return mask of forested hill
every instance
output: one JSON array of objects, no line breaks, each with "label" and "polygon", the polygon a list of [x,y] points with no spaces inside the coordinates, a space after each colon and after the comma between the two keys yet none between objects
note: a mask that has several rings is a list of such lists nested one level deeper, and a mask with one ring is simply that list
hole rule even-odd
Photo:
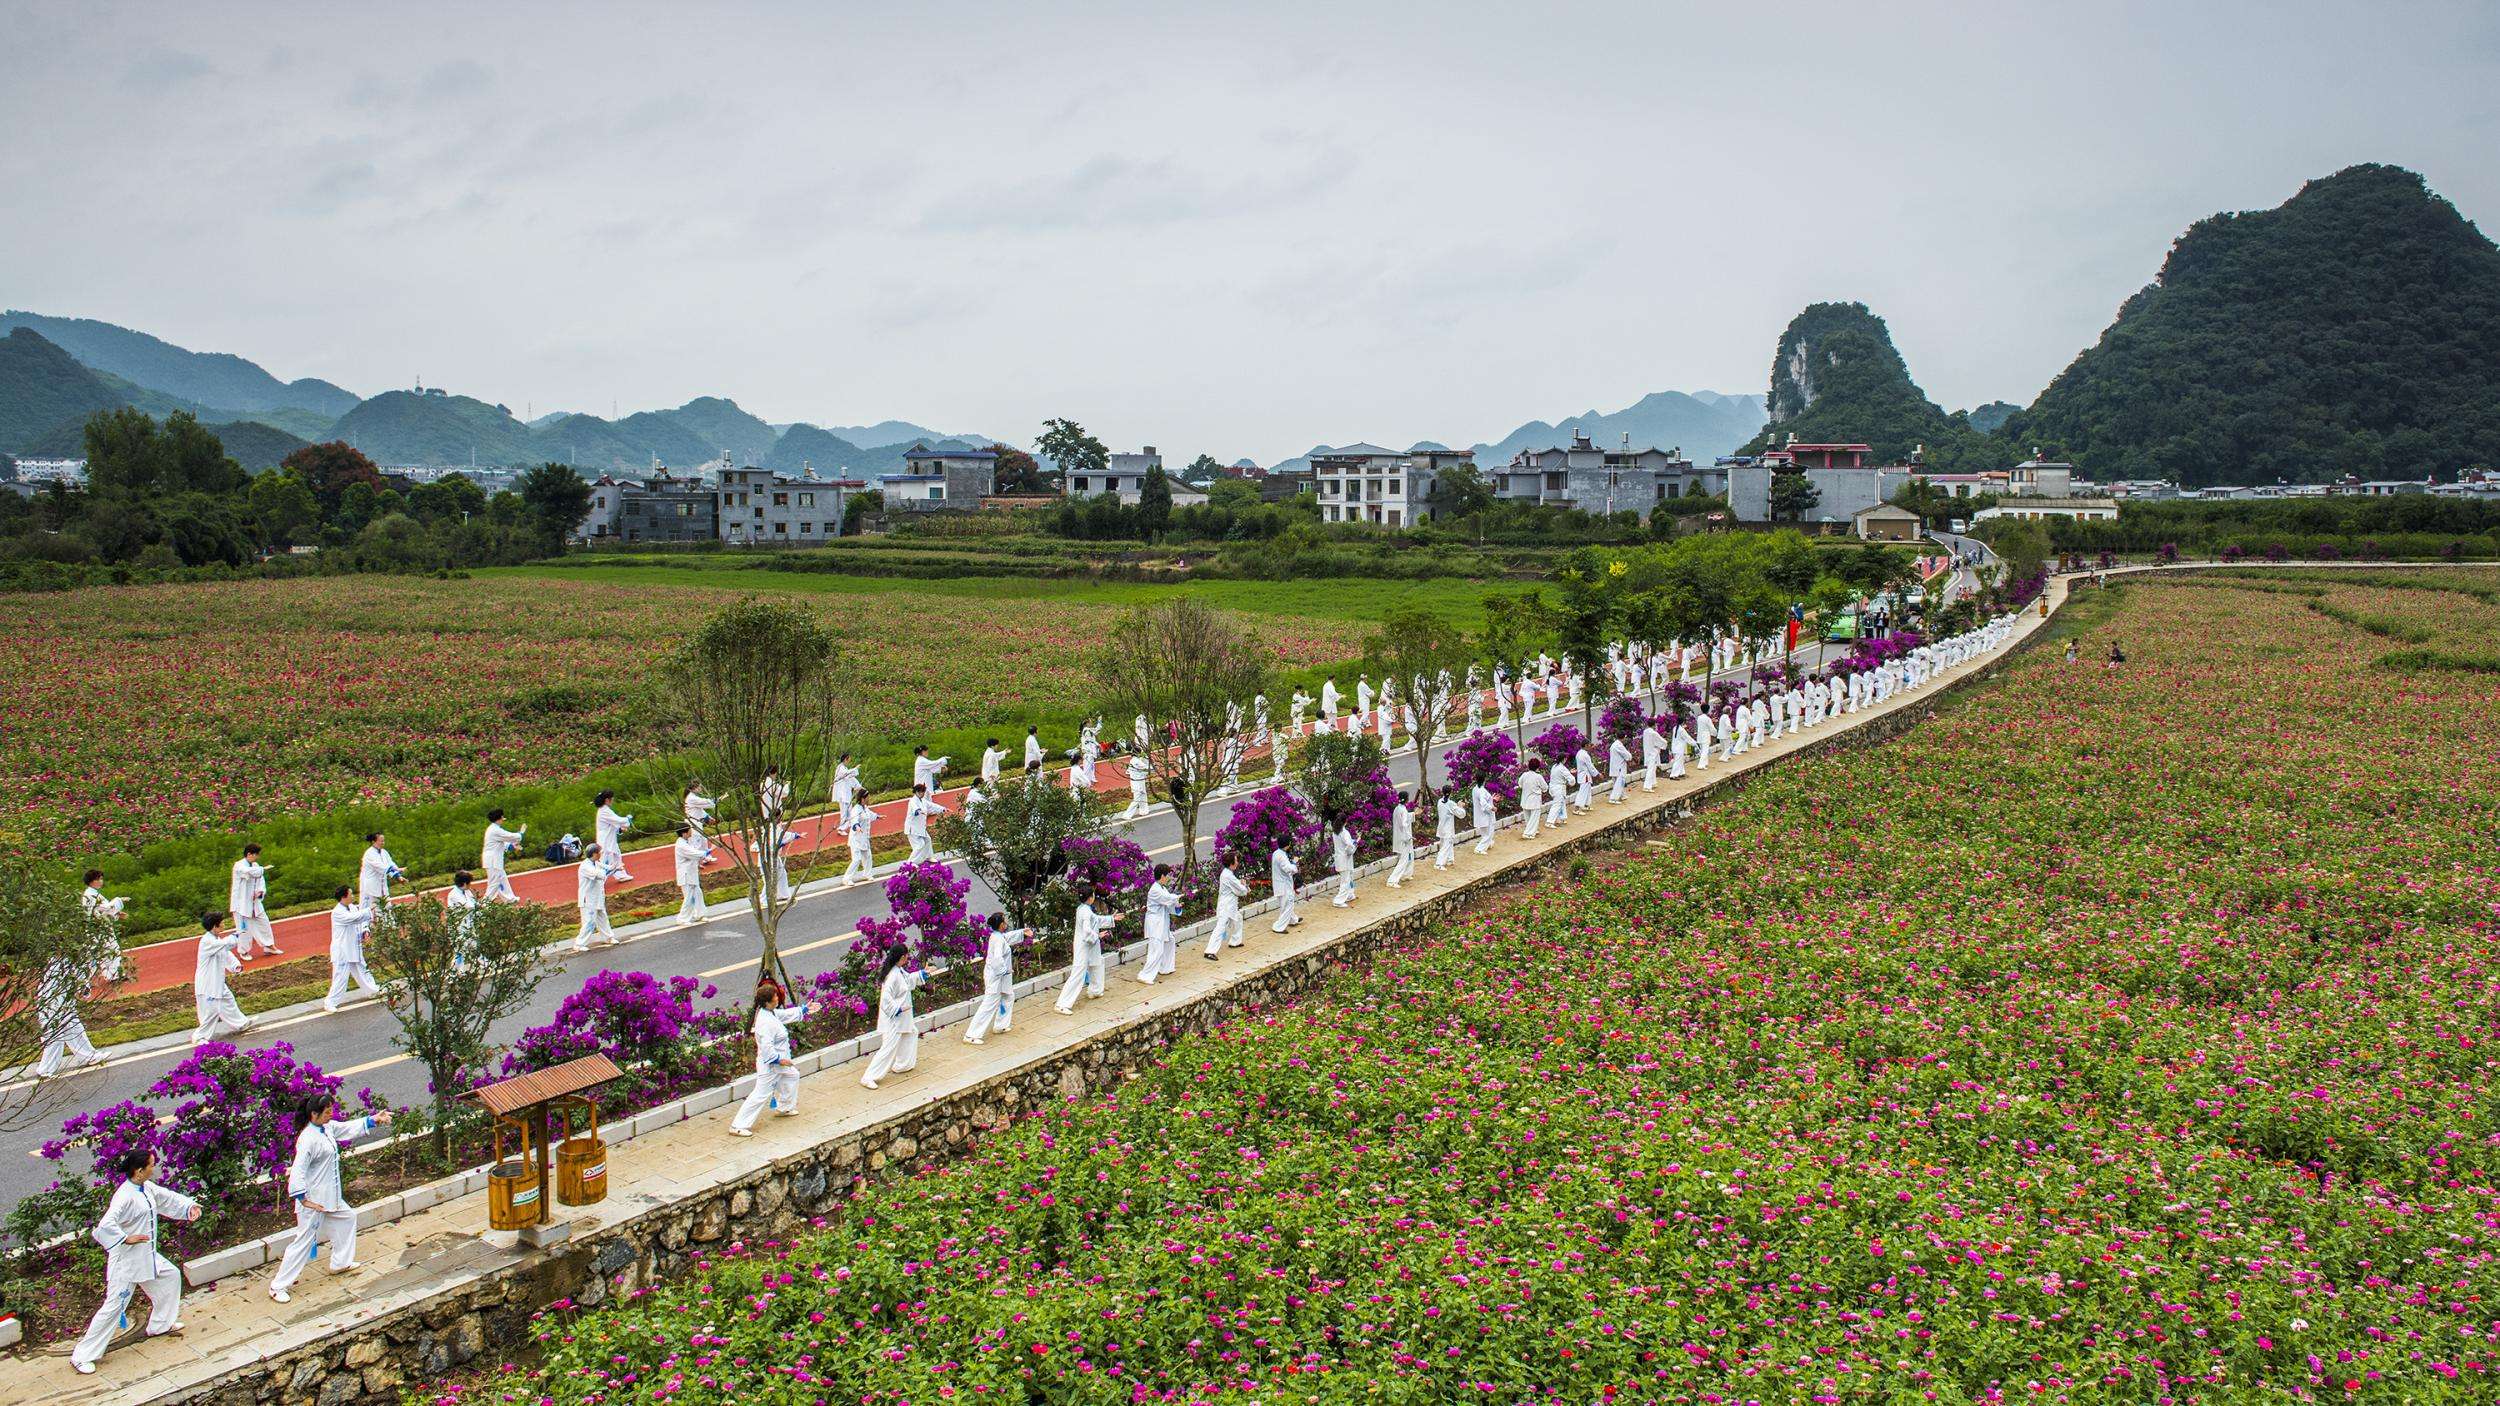
[{"label": "forested hill", "polygon": [[2186,484],[2316,481],[2337,477],[2450,478],[2469,464],[2500,464],[2500,250],[2411,170],[2363,164],[2314,181],[2276,210],[2216,215],[2192,226],[2174,245],[2155,282],[2129,299],[2107,331],[2003,430],[2015,443],[2055,445],[2096,478],[2169,477]]},{"label": "forested hill", "polygon": [[1883,320],[1861,303],[1813,303],[1792,320],[1777,344],[1766,403],[1770,418],[1745,452],[1756,452],[1793,436],[1802,442],[1865,442],[1879,464],[1902,463],[1923,444],[1930,465],[1941,470],[1976,469],[2008,460],[2007,444],[1972,429],[1967,414],[1945,412],[1915,383]]}]

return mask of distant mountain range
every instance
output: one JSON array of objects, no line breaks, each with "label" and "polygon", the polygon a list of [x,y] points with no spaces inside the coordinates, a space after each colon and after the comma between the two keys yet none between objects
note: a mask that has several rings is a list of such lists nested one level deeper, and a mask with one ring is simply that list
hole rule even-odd
[{"label": "distant mountain range", "polygon": [[1508,462],[1519,450],[1567,445],[1575,431],[1588,436],[1600,448],[1619,448],[1628,434],[1632,448],[1680,448],[1686,457],[1700,464],[1732,452],[1759,431],[1764,417],[1762,397],[1702,392],[1658,391],[1630,406],[1614,412],[1589,411],[1552,422],[1537,420],[1521,426],[1500,440],[1474,446],[1478,464],[1490,467]]},{"label": "distant mountain range", "polygon": [[823,476],[870,477],[899,470],[909,449],[983,447],[1000,441],[988,435],[944,434],[900,419],[828,430],[805,422],[775,427],[723,397],[702,396],[674,409],[638,412],[614,421],[576,412],[554,412],[522,423],[505,406],[436,389],[388,391],[365,400],[317,378],[284,382],[239,355],[195,352],[141,332],[97,321],[12,311],[0,317],[0,451],[28,457],[73,457],[82,452],[84,420],[99,410],[131,406],[160,417],[180,410],[218,428],[230,452],[249,468],[265,467],[307,442],[345,439],[383,465],[496,466],[566,461],[587,473],[647,471],[654,462],[683,471],[723,458],[795,473],[810,467]]},{"label": "distant mountain range", "polygon": [[[1575,432],[1586,435],[1601,448],[1619,448],[1628,433],[1633,448],[1681,449],[1688,458],[1703,463],[1736,449],[1759,430],[1763,420],[1762,397],[1704,392],[1661,391],[1652,393],[1631,406],[1612,412],[1592,410],[1556,421],[1532,420],[1498,440],[1472,446],[1476,463],[1488,471],[1507,463],[1521,450],[1566,446]],[[1305,472],[1314,455],[1356,452],[1408,454],[1447,450],[1447,446],[1430,440],[1418,442],[1401,451],[1363,442],[1340,445],[1316,445],[1304,454],[1270,466],[1270,472]]]}]

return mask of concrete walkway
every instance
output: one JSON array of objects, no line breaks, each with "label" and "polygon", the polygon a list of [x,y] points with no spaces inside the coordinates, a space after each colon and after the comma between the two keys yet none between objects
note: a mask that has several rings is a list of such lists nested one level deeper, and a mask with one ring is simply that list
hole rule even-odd
[{"label": "concrete walkway", "polygon": [[[1484,856],[1461,844],[1456,867],[1436,873],[1426,856],[1404,888],[1390,891],[1378,875],[1365,879],[1352,906],[1334,909],[1323,892],[1302,902],[1303,924],[1281,937],[1254,918],[1246,944],[1210,964],[1185,944],[1176,974],[1150,987],[1132,981],[1133,963],[1114,969],[1107,994],[1062,1017],[1042,995],[1020,1000],[1015,1029],[970,1048],[951,1030],[923,1037],[920,1067],[872,1092],[859,1087],[859,1063],[835,1066],[802,1081],[800,1114],[763,1120],[752,1139],[731,1138],[726,1127],[737,1090],[723,1092],[722,1105],[610,1148],[608,1201],[570,1214],[584,1230],[738,1180],[797,1150],[845,1136],[1053,1055],[1110,1028],[1193,1001],[1230,983],[1320,949],[1369,924],[1467,884],[1534,867],[1553,850],[1633,818],[1680,805],[1695,792],[1906,708],[1923,707],[1943,689],[1994,662],[2046,623],[2036,606],[2022,616],[2005,647],[1938,675],[1929,685],[1800,734],[1795,733],[1645,794],[1635,788],[1621,807],[1600,800],[1592,812],[1526,841],[1511,830]],[[487,1242],[485,1197],[469,1194],[361,1233],[360,1269],[336,1278],[316,1269],[296,1286],[293,1303],[280,1307],[266,1296],[266,1269],[229,1278],[187,1297],[183,1336],[127,1342],[105,1357],[93,1377],[72,1372],[65,1342],[0,1363],[0,1400],[121,1405],[178,1398],[211,1386],[225,1376],[454,1290],[537,1252]],[[2051,609],[2065,600],[2066,582],[2050,583]]]}]

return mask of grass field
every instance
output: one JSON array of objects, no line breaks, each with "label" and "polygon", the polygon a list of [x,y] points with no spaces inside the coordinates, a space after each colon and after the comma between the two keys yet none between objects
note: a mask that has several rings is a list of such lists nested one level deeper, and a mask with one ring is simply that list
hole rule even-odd
[{"label": "grass field", "polygon": [[1014,738],[1035,721],[1054,748],[1068,746],[1093,694],[1086,653],[1127,607],[1180,590],[1236,612],[1289,669],[1353,658],[1381,609],[1409,600],[1464,615],[1483,591],[1468,584],[1221,582],[1175,587],[1030,580],[912,581],[698,568],[523,569],[454,580],[359,576],[98,589],[38,597],[0,626],[0,825],[75,865],[95,862],[132,901],[131,934],[168,928],[223,898],[225,870],[246,835],[267,845],[274,907],[326,902],[330,884],[351,880],[361,834],[379,827],[412,875],[471,865],[485,808],[502,804],[538,835],[587,830],[595,786],[616,785],[628,810],[645,803],[637,761],[674,743],[678,721],[648,687],[652,668],[707,613],[751,590],[789,591],[815,602],[843,641],[842,729],[882,789],[900,784],[909,743],[924,739],[968,769],[987,730]]},{"label": "grass field", "polygon": [[[2317,1399],[2487,1403],[2496,1393],[2500,1134],[2500,874],[2489,858],[2500,684],[2378,669],[2383,639],[2315,616],[2303,595],[2149,585],[2086,597],[2056,629],[2084,635],[2077,666],[2051,640],[1889,745],[1833,751],[1765,774],[1670,836],[1535,886],[1331,982],[1316,998],[1180,1042],[1116,1091],[1018,1118],[962,1160],[868,1189],[795,1243],[726,1245],[696,1277],[542,1321],[539,1357],[454,1394],[499,1403],[1037,1401],[2245,1402]],[[2127,642],[2126,667],[2093,663],[2108,638]]]}]

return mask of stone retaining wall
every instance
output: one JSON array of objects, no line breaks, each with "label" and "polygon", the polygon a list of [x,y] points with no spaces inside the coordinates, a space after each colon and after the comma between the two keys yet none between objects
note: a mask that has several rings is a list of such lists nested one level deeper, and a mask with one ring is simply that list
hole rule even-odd
[{"label": "stone retaining wall", "polygon": [[953,1156],[1010,1119],[1050,1103],[1099,1093],[1134,1078],[1178,1039],[1207,1032],[1242,1015],[1301,997],[1338,969],[1442,926],[1494,890],[1545,875],[1590,850],[1618,847],[1675,824],[1695,807],[1734,796],[1766,769],[1833,748],[1879,745],[1928,716],[1947,694],[1995,674],[2045,631],[2015,641],[1989,660],[1890,713],[1824,736],[1755,768],[1711,781],[1679,807],[1662,806],[1591,828],[1529,864],[1491,873],[1171,1010],[1130,1023],[867,1129],[813,1147],[704,1194],[597,1227],[437,1298],[377,1318],[357,1329],[165,1399],[228,1406],[344,1406],[397,1401],[403,1388],[442,1375],[487,1353],[521,1350],[535,1314],[561,1299],[586,1307],[687,1272],[699,1256],[726,1242],[788,1239],[816,1217],[830,1216],[874,1177]]}]

